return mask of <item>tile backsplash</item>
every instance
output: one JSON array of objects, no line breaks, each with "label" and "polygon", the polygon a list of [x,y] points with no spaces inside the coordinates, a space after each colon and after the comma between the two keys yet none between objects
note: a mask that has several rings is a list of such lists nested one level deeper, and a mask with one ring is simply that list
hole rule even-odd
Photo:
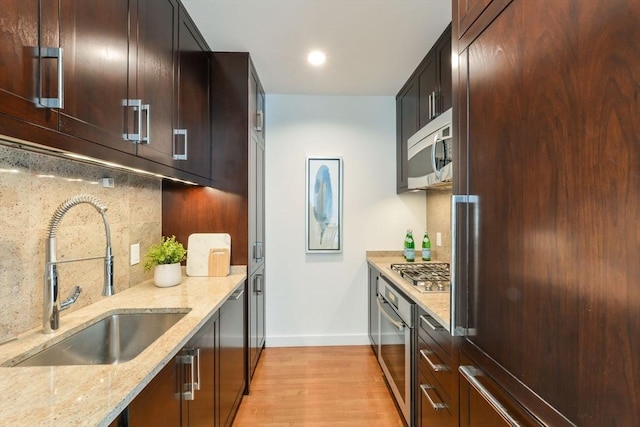
[{"label": "tile backsplash", "polygon": [[[96,197],[107,206],[106,215],[109,223],[114,260],[114,281],[116,292],[120,291],[151,277],[151,273],[145,273],[141,263],[130,267],[129,249],[131,244],[140,243],[141,258],[151,244],[159,241],[161,236],[162,206],[161,179],[148,177],[0,145],[0,228],[3,234],[0,244],[0,341],[41,325],[45,254],[45,244],[49,222],[55,210],[61,203],[78,194],[88,194]],[[91,205],[84,203],[71,208],[62,218],[57,234],[57,256],[59,261],[90,257],[104,256],[106,244],[102,217]],[[103,261],[99,259],[58,264],[59,299],[64,300],[75,285],[83,287],[80,297],[69,310],[75,310],[100,299],[103,285]],[[114,178],[114,188],[103,188],[99,181],[105,177]]]},{"label": "tile backsplash", "polygon": [[[427,227],[431,241],[432,259],[444,262],[451,263],[451,200],[452,192],[449,190],[429,190],[426,195],[427,205]],[[442,236],[442,246],[437,246],[437,234],[439,231]]]}]

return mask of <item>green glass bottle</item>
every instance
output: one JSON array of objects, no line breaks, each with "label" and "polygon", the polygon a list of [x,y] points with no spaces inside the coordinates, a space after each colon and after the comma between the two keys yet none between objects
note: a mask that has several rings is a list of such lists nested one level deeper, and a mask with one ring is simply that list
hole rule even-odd
[{"label": "green glass bottle", "polygon": [[411,229],[408,229],[405,237],[404,244],[404,257],[407,262],[415,262],[415,244]]},{"label": "green glass bottle", "polygon": [[422,241],[422,260],[425,261],[430,261],[431,259],[431,242],[427,232],[426,230]]}]

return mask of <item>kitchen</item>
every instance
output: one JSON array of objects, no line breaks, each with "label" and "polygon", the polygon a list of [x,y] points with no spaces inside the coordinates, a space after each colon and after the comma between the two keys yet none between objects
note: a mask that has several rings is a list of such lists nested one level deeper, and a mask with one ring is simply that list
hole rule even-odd
[{"label": "kitchen", "polygon": [[[475,2],[484,11],[478,20],[454,19],[453,52],[463,52],[463,47],[474,46],[469,52],[478,56],[459,56],[477,66],[485,45],[472,43],[493,15],[502,17],[490,28],[496,32],[510,22],[521,22],[512,15],[525,13],[544,35],[543,17],[557,16],[560,28],[575,28],[569,12],[571,4],[579,11],[579,29],[615,22],[624,29],[620,34],[609,27],[601,30],[605,35],[619,34],[614,48],[589,39],[591,32],[575,32],[577,41],[569,37],[560,47],[574,46],[580,54],[574,58],[582,66],[573,71],[563,62],[563,52],[542,36],[546,52],[556,62],[546,70],[530,66],[537,71],[539,99],[529,92],[521,99],[515,96],[523,85],[492,82],[492,90],[502,97],[492,98],[492,92],[482,85],[471,87],[478,91],[468,107],[469,120],[454,114],[454,122],[460,123],[459,135],[467,135],[463,124],[470,123],[469,134],[496,135],[477,115],[483,108],[473,103],[477,98],[511,119],[501,123],[504,130],[517,120],[511,116],[521,112],[510,108],[501,99],[514,99],[510,106],[530,107],[525,118],[541,114],[539,105],[554,105],[552,93],[565,93],[563,107],[553,106],[553,115],[570,118],[568,111],[591,103],[575,101],[575,91],[566,93],[553,86],[558,73],[567,76],[567,86],[577,85],[578,93],[603,95],[605,111],[577,110],[591,123],[609,123],[606,132],[592,130],[599,138],[616,143],[617,149],[607,153],[602,164],[621,165],[621,177],[612,177],[610,170],[594,163],[585,163],[608,179],[594,180],[576,160],[596,159],[595,154],[585,151],[594,143],[591,132],[563,131],[559,124],[547,118],[541,122],[554,142],[569,138],[589,142],[578,149],[556,152],[541,158],[534,144],[522,148],[530,158],[541,162],[520,169],[521,178],[510,176],[508,181],[492,182],[476,189],[461,161],[454,174],[454,194],[488,194],[487,188],[502,189],[509,196],[496,205],[528,210],[534,217],[519,225],[497,208],[489,211],[517,236],[520,226],[531,231],[526,242],[503,241],[495,224],[481,230],[482,267],[495,264],[504,270],[477,272],[490,282],[516,269],[536,280],[529,283],[549,283],[538,276],[549,264],[559,267],[552,283],[567,284],[567,295],[558,286],[546,286],[544,296],[515,284],[505,293],[490,288],[498,307],[488,307],[489,300],[479,300],[481,313],[491,313],[508,337],[522,337],[526,330],[532,341],[521,347],[501,345],[497,337],[480,335],[464,348],[466,357],[489,372],[505,395],[526,403],[532,392],[521,385],[535,385],[543,398],[555,400],[542,413],[561,413],[578,425],[637,425],[638,368],[632,356],[638,348],[637,291],[637,195],[627,190],[638,187],[637,130],[631,118],[637,115],[638,103],[624,98],[635,91],[638,67],[624,68],[630,50],[626,42],[636,30],[626,17],[637,17],[637,3],[610,5],[608,14],[583,2],[560,2],[537,11],[528,2]],[[429,210],[435,206],[425,200],[425,193],[395,195],[395,99],[267,95],[266,201],[269,297],[266,300],[268,346],[305,345],[368,344],[365,251],[399,248],[407,226],[418,233],[427,225],[434,234]],[[7,252],[13,254],[2,285],[3,316],[10,325],[8,331],[20,332],[18,321],[36,326],[40,321],[40,278],[43,228],[55,208],[65,197],[57,197],[47,179],[64,189],[64,196],[76,194],[77,186],[66,179],[84,179],[83,188],[107,199],[116,250],[116,265],[128,265],[129,243],[140,241],[144,249],[162,234],[160,182],[134,174],[107,171],[116,182],[116,188],[93,190],[105,172],[82,163],[55,164],[58,160],[16,150],[3,156],[8,171],[33,171],[43,177],[32,180],[25,173],[3,172],[3,220],[5,221]],[[291,185],[289,169],[297,166],[296,176],[304,175],[304,158],[311,155],[342,155],[345,169],[345,253],[335,255],[304,255],[303,244],[288,230],[303,230],[303,185],[298,191],[278,191]],[[92,254],[102,252],[102,235],[86,238],[87,230],[78,225],[73,235],[60,235],[59,249],[70,257],[83,254],[74,241],[83,237]],[[116,268],[116,284],[125,287],[144,278],[135,266],[129,269]],[[613,50],[603,69],[581,63],[592,57],[590,48]],[[559,208],[523,201],[515,196],[533,191],[538,197],[551,196],[564,211],[555,211]],[[503,161],[486,165],[482,156],[472,158],[475,170],[509,173]],[[470,269],[457,272],[461,282],[471,274],[474,258],[460,248],[458,266]],[[608,82],[610,90],[621,87],[615,101],[584,81]],[[549,227],[555,213],[562,221],[556,227],[574,223],[576,228],[564,229],[557,239]],[[546,363],[524,370],[527,350]],[[100,298],[98,286],[87,286],[83,304]],[[550,392],[548,378],[561,377],[566,390]],[[561,158],[565,163],[553,165],[560,172],[533,173]],[[479,330],[497,330],[488,317],[480,317]],[[487,32],[489,47],[504,39],[504,34]],[[323,313],[335,311],[335,301],[341,301],[339,313],[327,324]],[[514,253],[525,251],[536,259],[509,261]],[[467,98],[454,98],[454,111],[461,115]],[[567,171],[580,172],[586,189],[572,180]],[[491,348],[498,363],[473,350]],[[101,283],[101,271],[78,273]],[[469,217],[464,216],[470,205],[458,206],[459,224]],[[602,290],[602,283],[614,282],[620,293]],[[565,266],[576,265],[585,273],[575,277]],[[354,190],[348,183],[357,181],[371,184]],[[494,154],[512,159],[517,150]],[[518,309],[505,303],[509,301],[525,301]],[[566,186],[566,193],[557,194],[554,184]],[[552,337],[532,331],[558,330]],[[586,370],[577,375],[573,366],[584,364]],[[328,117],[326,122],[313,124],[311,118]],[[461,228],[461,239],[475,228]],[[502,68],[485,66],[497,76]],[[20,130],[16,124],[5,128],[7,132]],[[322,302],[309,310],[308,300]],[[576,396],[568,403],[559,394]],[[607,201],[597,207],[592,197]],[[416,64],[429,46],[414,58]],[[616,70],[628,71],[610,79]],[[30,212],[27,224],[22,212]],[[25,229],[30,243],[24,245]],[[525,33],[522,27],[508,29]],[[566,202],[582,208],[578,212]],[[83,224],[89,213],[75,224]],[[608,194],[601,187],[609,183]],[[598,218],[586,215],[593,210]],[[63,180],[43,176],[63,176]]]}]

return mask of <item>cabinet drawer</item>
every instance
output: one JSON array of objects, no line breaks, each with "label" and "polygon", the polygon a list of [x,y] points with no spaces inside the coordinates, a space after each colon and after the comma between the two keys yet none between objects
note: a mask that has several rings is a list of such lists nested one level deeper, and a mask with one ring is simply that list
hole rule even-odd
[{"label": "cabinet drawer", "polygon": [[445,395],[435,381],[428,372],[420,372],[417,390],[417,397],[416,401],[420,406],[420,426],[425,427],[433,426],[444,427],[454,426],[456,420],[453,415],[450,401]]},{"label": "cabinet drawer", "polygon": [[[422,310],[419,310],[419,316],[418,320],[419,326],[419,336],[424,337],[428,336],[442,349],[447,356],[451,357],[451,351],[452,353],[451,344],[452,340],[449,332],[436,320],[431,316]],[[428,339],[422,338],[426,341]]]},{"label": "cabinet drawer", "polygon": [[420,338],[418,341],[418,349],[417,353],[418,363],[417,365],[420,373],[427,372],[431,375],[445,394],[449,397],[454,397],[455,388],[457,379],[457,375],[453,368],[452,359],[441,352],[434,350],[434,347]]}]

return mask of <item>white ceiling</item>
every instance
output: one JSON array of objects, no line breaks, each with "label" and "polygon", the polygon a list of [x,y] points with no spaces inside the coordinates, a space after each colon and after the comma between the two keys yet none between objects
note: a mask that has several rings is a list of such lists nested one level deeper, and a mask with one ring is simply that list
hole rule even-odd
[{"label": "white ceiling", "polygon": [[[181,0],[213,51],[241,51],[250,53],[266,93],[273,94],[338,95],[395,95],[451,20],[451,0]],[[311,68],[306,61],[306,56],[311,49],[321,49],[327,53],[327,61],[321,68]]]}]

